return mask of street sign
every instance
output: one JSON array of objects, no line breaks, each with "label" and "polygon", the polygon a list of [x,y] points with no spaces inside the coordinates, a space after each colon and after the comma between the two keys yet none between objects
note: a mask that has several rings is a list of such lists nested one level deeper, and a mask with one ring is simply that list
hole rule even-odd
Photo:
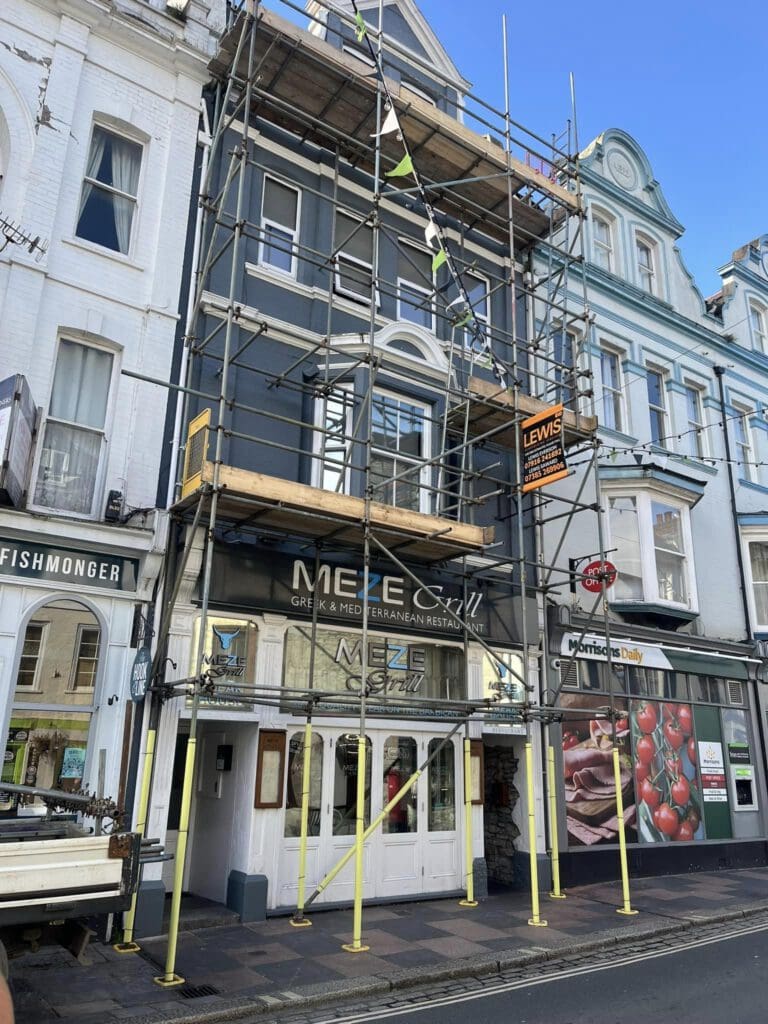
[{"label": "street sign", "polygon": [[605,582],[606,587],[610,587],[615,583],[617,576],[617,570],[614,564],[608,561],[596,561],[591,563],[583,570],[584,576],[581,581],[582,586],[588,591],[592,593],[597,593],[601,591],[603,583],[599,576],[606,573]]},{"label": "street sign", "polygon": [[149,680],[149,676],[152,659],[150,651],[148,647],[142,647],[137,650],[132,669],[130,680],[130,691],[132,700],[139,704],[144,698]]}]

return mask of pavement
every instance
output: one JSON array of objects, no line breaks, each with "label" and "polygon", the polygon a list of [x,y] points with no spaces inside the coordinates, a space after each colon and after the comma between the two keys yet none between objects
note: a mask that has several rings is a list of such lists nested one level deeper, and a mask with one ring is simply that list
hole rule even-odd
[{"label": "pavement", "polygon": [[638,879],[631,882],[631,902],[638,915],[625,916],[615,913],[622,901],[620,883],[602,883],[570,889],[566,900],[541,899],[541,915],[548,927],[531,927],[529,893],[518,891],[496,891],[473,909],[460,907],[455,898],[366,907],[363,913],[363,942],[371,948],[365,953],[349,954],[340,947],[351,940],[352,914],[350,910],[319,911],[312,915],[312,928],[294,929],[288,917],[273,917],[264,922],[241,925],[223,908],[198,900],[189,902],[182,916],[175,970],[186,979],[180,988],[162,989],[152,980],[163,971],[166,948],[165,938],[142,940],[142,953],[122,956],[108,946],[92,943],[80,963],[61,948],[44,948],[11,961],[11,981],[18,1024],[46,1024],[71,1018],[81,1024],[145,1024],[232,1021],[275,1012],[368,997],[453,978],[481,977],[557,957],[588,952],[653,935],[661,937],[717,922],[736,920],[768,909],[768,867]]}]

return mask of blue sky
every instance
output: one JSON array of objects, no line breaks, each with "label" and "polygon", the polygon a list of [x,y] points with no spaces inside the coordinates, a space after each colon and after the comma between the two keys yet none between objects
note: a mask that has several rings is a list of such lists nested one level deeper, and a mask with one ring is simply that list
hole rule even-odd
[{"label": "blue sky", "polygon": [[[649,0],[634,4],[596,0],[513,3],[508,0],[417,0],[419,7],[475,93],[499,108],[503,108],[502,13],[506,13],[509,26],[512,118],[546,138],[563,129],[570,112],[569,71],[575,74],[579,138],[582,147],[607,127],[621,128],[633,136],[645,151],[673,213],[686,229],[679,244],[685,263],[705,296],[719,287],[716,269],[727,261],[734,249],[768,230],[768,68],[765,54],[768,35],[768,4],[763,0],[736,0],[729,5],[711,0]],[[285,14],[284,6],[272,0],[267,4]]]}]

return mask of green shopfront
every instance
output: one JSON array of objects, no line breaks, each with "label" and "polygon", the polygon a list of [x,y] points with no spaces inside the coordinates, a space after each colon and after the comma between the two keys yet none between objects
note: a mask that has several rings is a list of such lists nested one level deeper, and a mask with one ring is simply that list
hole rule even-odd
[{"label": "green shopfront", "polygon": [[[556,632],[550,648],[560,688],[558,701],[564,712],[559,748],[561,790],[559,806],[563,874],[566,884],[618,876],[618,830],[612,757],[614,738],[619,750],[625,829],[631,873],[647,875],[766,864],[766,799],[762,743],[754,696],[757,663],[743,645],[683,646],[680,635],[669,636],[669,642],[649,643],[614,627],[609,658],[604,634],[567,629]],[[613,704],[616,724],[611,725],[609,713]]]}]

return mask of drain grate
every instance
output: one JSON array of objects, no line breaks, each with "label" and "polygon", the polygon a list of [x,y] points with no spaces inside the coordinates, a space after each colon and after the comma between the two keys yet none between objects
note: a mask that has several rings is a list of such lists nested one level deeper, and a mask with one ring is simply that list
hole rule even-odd
[{"label": "drain grate", "polygon": [[220,994],[220,990],[212,985],[201,985],[199,986],[187,986],[178,990],[181,997],[187,999],[194,999],[206,996],[216,995]]}]

